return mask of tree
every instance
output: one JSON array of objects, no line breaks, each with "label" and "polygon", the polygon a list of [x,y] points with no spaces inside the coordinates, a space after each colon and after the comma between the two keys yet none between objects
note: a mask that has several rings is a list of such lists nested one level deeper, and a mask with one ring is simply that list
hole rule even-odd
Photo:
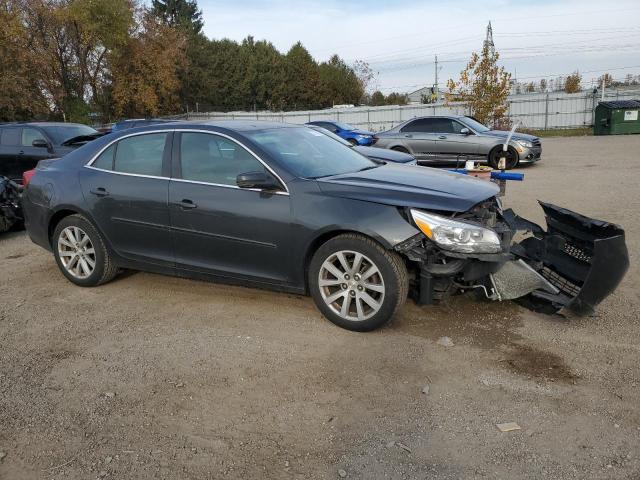
[{"label": "tree", "polygon": [[529,82],[526,86],[525,90],[528,94],[529,93],[535,92],[535,83],[533,82]]},{"label": "tree", "polygon": [[338,104],[359,104],[363,98],[365,93],[361,80],[353,69],[348,66],[338,55],[333,55],[328,62],[324,62],[319,65],[319,76],[322,84],[323,94],[322,104],[327,107]]},{"label": "tree", "polygon": [[604,84],[605,88],[611,87],[614,83],[613,77],[608,73],[604,74],[598,78],[598,87],[602,87],[604,80]]},{"label": "tree", "polygon": [[131,37],[125,46],[113,56],[112,72],[113,78],[113,98],[116,115],[128,117],[145,116],[155,116],[161,113],[175,112],[179,105],[178,95],[179,81],[177,74],[184,51],[184,38],[178,30],[160,23],[152,15],[145,13],[142,18],[140,31]]},{"label": "tree", "polygon": [[202,11],[198,9],[197,1],[193,0],[152,0],[152,13],[159,18],[167,25],[184,29],[187,33],[200,34],[203,26]]},{"label": "tree", "polygon": [[363,93],[366,93],[371,82],[375,78],[375,74],[368,63],[362,60],[356,60],[353,65],[353,70],[360,84],[361,89]]},{"label": "tree", "polygon": [[385,101],[386,105],[404,105],[408,104],[409,100],[408,95],[403,93],[392,92],[386,96]]},{"label": "tree", "polygon": [[447,83],[449,90],[445,97],[447,103],[458,100],[468,104],[474,117],[482,123],[492,123],[503,117],[507,110],[507,98],[510,92],[510,84],[511,74],[505,71],[503,67],[498,66],[499,53],[490,51],[489,44],[485,44],[480,55],[474,52],[466,67],[461,73],[459,81],[451,79]]},{"label": "tree", "polygon": [[381,91],[377,90],[371,95],[370,101],[370,105],[373,106],[381,106],[386,104],[384,95]]},{"label": "tree", "polygon": [[581,82],[582,78],[578,71],[575,72],[568,76],[567,77],[564,84],[564,91],[567,93],[576,93],[581,91]]},{"label": "tree", "polygon": [[285,59],[285,103],[287,109],[311,109],[321,107],[321,101],[319,89],[321,84],[317,64],[301,43],[297,42],[287,53]]},{"label": "tree", "polygon": [[38,82],[30,66],[30,59],[29,50],[25,47],[28,43],[28,36],[20,15],[20,10],[15,2],[0,1],[0,23],[2,27],[0,31],[0,121],[30,120],[35,116],[45,115],[48,110],[46,102],[38,87]]},{"label": "tree", "polygon": [[547,84],[547,80],[543,78],[543,79],[540,80],[540,91],[542,92],[546,92],[547,90],[548,85]]}]

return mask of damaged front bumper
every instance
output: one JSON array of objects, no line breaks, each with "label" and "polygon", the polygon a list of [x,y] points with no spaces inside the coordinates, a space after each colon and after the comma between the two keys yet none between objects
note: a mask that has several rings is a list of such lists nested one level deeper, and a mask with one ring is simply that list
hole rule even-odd
[{"label": "damaged front bumper", "polygon": [[[628,269],[629,261],[623,229],[617,225],[589,218],[557,206],[540,202],[546,217],[547,229],[520,217],[511,210],[502,211],[498,219],[491,227],[499,234],[503,244],[503,254],[458,254],[444,251],[422,236],[416,236],[395,248],[412,262],[419,266],[414,284],[414,294],[419,304],[430,304],[451,292],[478,289],[492,300],[514,300],[538,312],[583,315],[592,314],[596,305],[614,291]],[[511,240],[521,237],[525,238],[515,243]]]}]

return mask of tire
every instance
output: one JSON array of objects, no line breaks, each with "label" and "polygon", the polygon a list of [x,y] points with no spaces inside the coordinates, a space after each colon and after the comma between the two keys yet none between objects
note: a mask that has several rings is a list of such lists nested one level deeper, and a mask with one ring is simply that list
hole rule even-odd
[{"label": "tire", "polygon": [[[518,166],[519,161],[519,157],[517,151],[512,147],[508,145],[507,155],[506,170],[510,170]],[[501,157],[502,153],[502,146],[498,146],[493,149],[489,154],[487,160],[489,165],[494,169],[498,169],[498,162]]]},{"label": "tire", "polygon": [[[309,266],[308,281],[311,295],[318,308],[328,320],[345,329],[362,332],[374,330],[390,322],[407,298],[409,283],[406,267],[401,257],[394,252],[389,251],[368,237],[356,234],[342,234],[327,241],[315,252]],[[348,268],[344,268],[343,260]]]},{"label": "tire", "polygon": [[354,146],[359,146],[359,143],[357,142],[358,141],[352,138],[350,138],[346,140],[348,141],[348,142]]},{"label": "tire", "polygon": [[118,269],[106,247],[103,238],[86,218],[78,214],[74,214],[63,218],[56,226],[52,239],[52,247],[57,264],[63,274],[70,282],[83,287],[91,287],[103,284],[111,280],[116,276]]},{"label": "tire", "polygon": [[399,146],[395,146],[391,148],[391,150],[403,153],[410,154],[410,153],[405,147]]}]

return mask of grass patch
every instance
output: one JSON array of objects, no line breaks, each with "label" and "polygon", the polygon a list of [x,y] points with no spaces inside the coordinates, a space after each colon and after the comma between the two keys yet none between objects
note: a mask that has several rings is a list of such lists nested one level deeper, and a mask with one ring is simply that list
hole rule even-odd
[{"label": "grass patch", "polygon": [[589,136],[593,135],[593,128],[589,127],[583,128],[563,129],[541,130],[533,130],[527,129],[525,133],[526,133],[540,137],[562,137],[585,136]]}]

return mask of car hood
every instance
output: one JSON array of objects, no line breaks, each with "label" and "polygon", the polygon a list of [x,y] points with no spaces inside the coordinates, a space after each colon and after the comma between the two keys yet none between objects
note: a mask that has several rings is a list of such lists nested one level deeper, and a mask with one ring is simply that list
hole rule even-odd
[{"label": "car hood", "polygon": [[321,178],[316,181],[324,194],[339,197],[372,202],[401,207],[409,207],[440,211],[465,212],[478,203],[496,195],[499,189],[495,184],[463,175],[427,167],[387,164],[373,169]]},{"label": "car hood", "polygon": [[[512,140],[522,140],[531,141],[539,138],[532,135],[516,132],[515,131],[512,137]],[[482,132],[482,135],[487,135],[496,137],[505,138],[509,135],[510,131],[493,130],[489,130],[491,131]]]},{"label": "car hood", "polygon": [[372,132],[359,129],[354,129],[354,130],[347,131],[352,134],[363,135],[368,135],[372,136],[375,134]]},{"label": "car hood", "polygon": [[414,158],[412,155],[405,153],[387,149],[363,146],[354,146],[353,149],[362,154],[368,157],[390,162],[403,163],[411,162]]}]

